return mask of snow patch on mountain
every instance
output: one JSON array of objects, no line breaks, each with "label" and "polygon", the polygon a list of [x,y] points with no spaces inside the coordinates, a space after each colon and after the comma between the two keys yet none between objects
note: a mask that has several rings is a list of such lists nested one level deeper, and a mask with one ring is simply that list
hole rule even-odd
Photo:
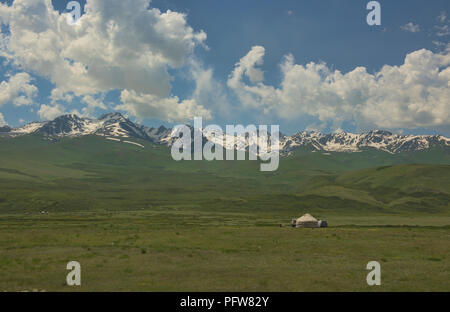
[{"label": "snow patch on mountain", "polygon": [[46,122],[31,122],[21,127],[12,129],[10,133],[13,134],[19,134],[17,135],[24,134],[29,134],[33,133],[37,130],[41,128],[45,123]]},{"label": "snow patch on mountain", "polygon": [[390,132],[381,130],[375,130],[367,133],[357,134],[341,132],[330,134],[323,134],[319,132],[301,132],[292,136],[286,136],[281,143],[283,152],[288,153],[301,146],[310,146],[316,150],[331,152],[359,152],[366,148],[372,148],[390,153],[395,153],[411,151],[418,151],[427,149],[431,147],[440,146],[450,146],[450,139],[439,135],[430,136],[422,135],[402,135],[394,134]]},{"label": "snow patch on mountain", "polygon": [[[324,154],[332,152],[361,152],[368,148],[384,151],[390,153],[396,153],[425,150],[434,147],[450,147],[450,139],[439,135],[401,135],[381,130],[376,130],[365,133],[357,134],[342,131],[326,134],[316,131],[307,132],[303,131],[291,136],[279,134],[279,150],[282,155],[289,155],[297,149],[302,147],[314,151],[320,151]],[[41,122],[33,122],[18,128],[13,129],[4,127],[1,132],[2,136],[14,136],[30,134],[40,134],[48,138],[69,137],[74,137],[86,135],[96,135],[103,136],[109,140],[118,140],[143,147],[143,145],[129,140],[133,138],[164,145],[171,146],[176,139],[172,134],[174,129],[164,127],[152,128],[136,124],[119,113],[108,113],[97,119],[85,118],[73,114],[60,116],[51,121]],[[200,129],[204,142],[210,141],[223,146],[227,149],[249,150],[251,146],[258,146],[262,144],[262,140],[258,140],[257,136],[253,135],[243,137],[224,134],[223,138],[216,137],[212,132],[208,132],[204,129]],[[119,139],[126,137],[127,141]],[[270,133],[268,139],[270,145]],[[269,144],[266,139],[265,145]]]}]

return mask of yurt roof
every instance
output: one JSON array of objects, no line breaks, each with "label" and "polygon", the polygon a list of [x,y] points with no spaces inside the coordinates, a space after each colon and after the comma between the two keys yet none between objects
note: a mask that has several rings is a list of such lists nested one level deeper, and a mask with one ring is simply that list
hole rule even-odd
[{"label": "yurt roof", "polygon": [[316,219],[311,215],[307,213],[308,214],[305,214],[301,217],[297,219],[297,222],[306,222],[310,221],[317,222],[317,219]]}]

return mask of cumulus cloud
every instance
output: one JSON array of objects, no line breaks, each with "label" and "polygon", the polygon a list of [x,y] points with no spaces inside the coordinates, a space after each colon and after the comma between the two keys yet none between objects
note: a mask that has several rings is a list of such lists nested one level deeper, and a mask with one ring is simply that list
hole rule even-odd
[{"label": "cumulus cloud", "polygon": [[59,104],[49,105],[44,104],[40,106],[40,108],[37,113],[42,120],[52,120],[61,115],[66,114],[65,109],[63,105]]},{"label": "cumulus cloud", "polygon": [[50,100],[51,98],[51,103],[54,104],[60,101],[62,101],[68,103],[72,102],[73,100],[73,95],[69,93],[65,93],[61,90],[57,88],[55,88],[51,91]]},{"label": "cumulus cloud", "polygon": [[237,64],[228,81],[228,86],[233,87],[239,85],[241,79],[244,75],[249,78],[252,83],[260,82],[264,79],[264,75],[262,71],[254,66],[263,65],[263,57],[265,54],[265,48],[261,46],[254,46]]},{"label": "cumulus cloud", "polygon": [[424,49],[413,52],[406,56],[403,64],[399,66],[384,65],[379,72],[371,74],[363,67],[358,67],[347,73],[343,73],[338,70],[332,70],[324,63],[309,63],[303,66],[295,63],[292,55],[286,55],[281,65],[282,81],[279,87],[267,85],[262,81],[247,84],[244,78],[250,78],[248,69],[263,63],[264,48],[256,45],[236,65],[228,80],[228,85],[235,93],[245,107],[261,110],[267,115],[277,116],[286,119],[295,119],[305,114],[316,117],[320,122],[312,127],[329,127],[339,129],[345,121],[355,122],[359,129],[376,127],[385,128],[427,128],[441,126],[448,126],[450,118],[450,52],[439,54]]},{"label": "cumulus cloud", "polygon": [[400,27],[403,31],[415,33],[420,31],[420,26],[411,22],[408,23]]},{"label": "cumulus cloud", "polygon": [[203,107],[206,114],[202,115],[204,119],[209,119],[213,117],[211,111],[213,111],[222,117],[229,117],[232,115],[230,102],[228,98],[227,91],[223,83],[218,81],[214,77],[212,68],[206,68],[197,60],[193,59],[190,63],[190,72],[189,74],[195,82],[195,87],[190,97]]},{"label": "cumulus cloud", "polygon": [[191,99],[180,101],[178,97],[174,96],[166,98],[160,98],[150,94],[138,93],[133,90],[123,90],[120,97],[123,104],[116,106],[116,110],[125,110],[134,116],[145,117],[150,117],[160,119],[165,119],[170,122],[177,121],[184,121],[191,120],[198,115],[210,120],[211,116],[210,111],[196,104],[195,100]]},{"label": "cumulus cloud", "polygon": [[26,73],[22,72],[8,77],[8,79],[0,83],[0,106],[1,106],[7,103],[12,103],[16,106],[30,105],[33,104],[33,98],[36,97],[38,90],[36,86],[31,83],[33,79]]},{"label": "cumulus cloud", "polygon": [[4,126],[8,125],[7,124],[2,113],[0,113],[0,127]]},{"label": "cumulus cloud", "polygon": [[[1,52],[9,61],[26,71],[34,73],[50,80],[56,87],[55,93],[51,95],[52,105],[42,107],[41,112],[47,112],[51,107],[53,112],[58,107],[55,102],[63,100],[70,94],[80,97],[97,95],[114,89],[123,90],[135,95],[140,94],[153,98],[159,103],[174,106],[156,113],[160,119],[183,117],[182,112],[167,116],[162,112],[170,112],[189,103],[190,110],[205,109],[194,100],[176,102],[177,97],[170,97],[172,76],[168,73],[170,69],[177,69],[187,66],[196,46],[205,46],[206,34],[202,31],[194,31],[187,23],[185,14],[171,11],[162,12],[155,8],[149,8],[150,0],[88,0],[85,7],[85,13],[75,25],[68,25],[66,16],[53,9],[51,0],[15,0],[12,5],[0,4],[0,19],[2,23],[9,26],[10,32],[2,41]],[[85,102],[89,105],[85,108],[88,112],[92,107],[92,101]]]},{"label": "cumulus cloud", "polygon": [[105,110],[107,108],[103,101],[103,97],[97,98],[94,97],[90,95],[86,95],[82,98],[82,102],[86,104],[86,106],[82,109],[82,113],[81,115],[88,117],[93,117],[93,115],[96,109],[101,109]]}]

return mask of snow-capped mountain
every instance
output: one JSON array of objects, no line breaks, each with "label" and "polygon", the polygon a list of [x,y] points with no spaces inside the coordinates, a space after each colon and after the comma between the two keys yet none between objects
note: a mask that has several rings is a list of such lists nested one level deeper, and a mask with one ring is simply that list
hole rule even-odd
[{"label": "snow-capped mountain", "polygon": [[73,137],[87,135],[96,135],[109,137],[136,138],[158,143],[161,139],[170,135],[171,130],[162,126],[158,128],[151,128],[136,124],[131,121],[119,113],[110,113],[104,115],[97,119],[86,118],[80,117],[74,114],[62,115],[51,121],[43,122],[33,122],[18,128],[13,129],[3,127],[3,135],[13,136],[29,134],[39,134],[48,137],[56,138],[61,137]]},{"label": "snow-capped mountain", "polygon": [[[439,135],[430,136],[424,135],[400,135],[380,130],[376,130],[365,133],[355,134],[341,131],[336,133],[326,134],[318,132],[300,132],[292,136],[280,135],[280,141],[279,150],[282,155],[289,155],[298,148],[305,147],[313,151],[336,152],[359,152],[367,148],[371,148],[391,153],[425,150],[434,147],[450,147],[450,139]],[[51,121],[30,123],[18,128],[11,128],[7,126],[0,127],[0,136],[7,136],[11,137],[29,134],[38,134],[48,138],[69,137],[88,135],[99,135],[110,139],[125,138],[131,139],[135,138],[170,146],[176,140],[172,136],[172,129],[161,126],[157,128],[152,128],[134,123],[119,113],[108,113],[97,119],[85,118],[73,114],[60,116]],[[229,135],[223,143],[226,148],[248,149],[250,144],[259,144],[250,138],[238,138],[234,145],[232,144]],[[204,142],[209,140],[217,144],[222,144],[212,134],[201,130]],[[123,141],[129,143],[133,142]]]},{"label": "snow-capped mountain", "polygon": [[361,151],[365,148],[372,148],[391,153],[396,153],[423,150],[433,147],[445,147],[450,146],[450,139],[439,135],[402,135],[394,134],[390,132],[381,130],[375,130],[366,133],[356,134],[344,132],[340,132],[329,134],[323,134],[319,132],[301,132],[292,136],[288,136],[284,137],[281,143],[281,149],[284,153],[288,153],[301,146],[307,146],[319,151],[336,152],[357,152]]}]

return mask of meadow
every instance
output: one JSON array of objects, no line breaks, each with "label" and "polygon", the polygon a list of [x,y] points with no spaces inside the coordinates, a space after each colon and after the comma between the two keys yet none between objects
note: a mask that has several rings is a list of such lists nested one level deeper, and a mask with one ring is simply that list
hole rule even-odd
[{"label": "meadow", "polygon": [[[0,290],[17,291],[27,290],[64,291],[450,291],[450,285],[450,212],[450,164],[448,151],[432,151],[407,155],[392,155],[376,152],[326,155],[302,151],[281,160],[279,171],[259,172],[259,163],[254,161],[174,162],[165,147],[143,142],[145,148],[108,141],[100,137],[87,137],[54,142],[37,137],[28,136],[14,139],[0,139]],[[307,212],[328,221],[329,229],[294,229],[289,226],[290,220]],[[71,259],[81,263],[82,285],[76,288],[65,285],[66,265]],[[366,282],[366,264],[371,260],[380,261],[382,270],[382,285],[369,287]]]},{"label": "meadow", "polygon": [[[328,220],[333,227],[321,229],[296,229],[278,225],[286,219],[263,214],[255,218],[254,214],[187,212],[163,212],[89,213],[32,216],[28,217],[2,216],[0,225],[0,290],[17,291],[236,291],[450,291],[449,260],[450,218],[415,217],[394,217],[348,218],[332,215]],[[65,286],[66,264],[74,259],[81,264],[81,286]],[[368,286],[366,282],[366,264],[373,260],[381,262],[381,286]],[[386,226],[386,220],[399,225]]]}]

